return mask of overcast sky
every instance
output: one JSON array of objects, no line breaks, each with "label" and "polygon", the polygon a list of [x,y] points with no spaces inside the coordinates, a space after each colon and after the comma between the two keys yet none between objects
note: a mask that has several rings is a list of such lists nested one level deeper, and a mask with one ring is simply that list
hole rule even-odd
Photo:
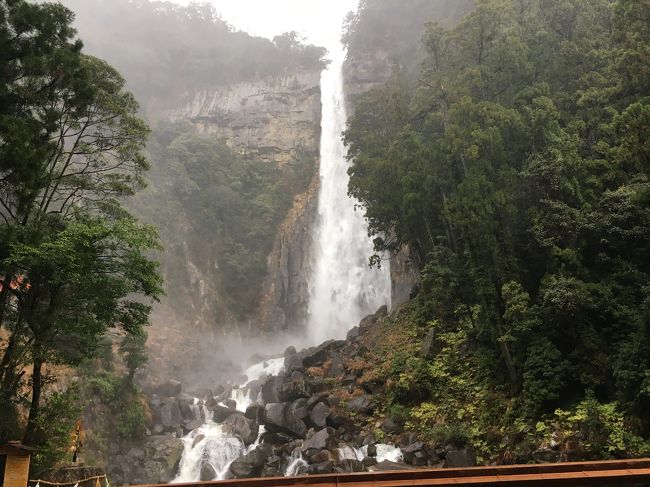
[{"label": "overcast sky", "polygon": [[[236,28],[257,35],[271,38],[276,35],[285,32],[294,30],[308,38],[310,42],[320,45],[327,46],[340,38],[342,23],[347,12],[356,9],[359,0],[209,0],[221,14],[223,18]],[[186,6],[191,0],[171,0]]]}]

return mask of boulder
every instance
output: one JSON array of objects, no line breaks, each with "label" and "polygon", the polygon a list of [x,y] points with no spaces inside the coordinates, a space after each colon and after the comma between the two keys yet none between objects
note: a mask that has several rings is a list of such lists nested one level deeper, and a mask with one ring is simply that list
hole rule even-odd
[{"label": "boulder", "polygon": [[136,469],[142,469],[142,478],[151,483],[167,483],[172,480],[176,472],[184,449],[184,445],[181,439],[170,436],[153,436],[148,438],[144,445],[145,455],[145,461],[135,460]]},{"label": "boulder", "polygon": [[285,403],[272,403],[265,406],[265,425],[270,432],[283,432],[295,438],[305,438],[307,432],[307,428],[304,422],[293,413],[290,409],[289,404]]},{"label": "boulder", "polygon": [[307,470],[307,473],[311,475],[328,474],[334,472],[334,466],[332,462],[328,461],[322,463],[310,465]]},{"label": "boulder", "polygon": [[315,453],[309,457],[310,463],[314,464],[318,464],[327,462],[332,463],[334,462],[334,458],[329,450],[324,449]]},{"label": "boulder", "polygon": [[327,393],[321,393],[312,396],[307,400],[305,404],[308,411],[310,411],[318,404],[327,401],[328,395]]},{"label": "boulder", "polygon": [[229,468],[230,473],[235,479],[246,478],[252,478],[260,476],[267,459],[272,455],[272,446],[261,444],[250,452],[236,460],[232,462]]},{"label": "boulder", "polygon": [[328,416],[326,421],[328,426],[330,426],[336,429],[340,428],[346,425],[347,421],[342,415],[338,414],[334,414]]},{"label": "boulder", "polygon": [[215,405],[213,411],[213,421],[217,423],[223,423],[227,418],[233,414],[233,410],[226,407],[219,405]]},{"label": "boulder", "polygon": [[261,390],[262,394],[262,402],[266,404],[272,403],[276,403],[280,402],[280,388],[282,387],[283,379],[281,376],[272,376],[267,379],[263,385]]},{"label": "boulder", "polygon": [[237,406],[237,402],[233,399],[226,399],[221,402],[226,406],[226,407],[232,411],[236,411]]},{"label": "boulder", "polygon": [[296,416],[302,420],[308,417],[307,399],[303,398],[299,398],[292,403],[290,407],[291,412]]},{"label": "boulder", "polygon": [[341,473],[345,473],[362,472],[366,470],[364,465],[361,461],[353,459],[345,459],[339,462],[338,462],[336,468],[335,466],[335,471]]},{"label": "boulder", "polygon": [[252,404],[247,407],[245,414],[246,418],[257,421],[259,423],[263,423],[264,419],[264,407],[260,404]]},{"label": "boulder", "polygon": [[183,420],[181,412],[178,401],[171,399],[164,401],[161,405],[158,411],[160,424],[161,423],[165,428],[169,428],[177,426],[181,424]]},{"label": "boulder", "polygon": [[261,477],[280,477],[284,475],[281,468],[282,459],[276,455],[271,455],[267,460],[261,473]]},{"label": "boulder", "polygon": [[368,444],[367,447],[367,455],[370,457],[376,457],[377,455],[377,449],[376,444]]},{"label": "boulder", "polygon": [[425,446],[423,442],[417,441],[401,449],[405,463],[415,465],[414,460],[417,454],[421,454],[417,458],[425,457],[425,465],[426,463],[426,457]]},{"label": "boulder", "polygon": [[290,346],[285,352],[284,357],[284,369],[287,374],[291,374],[292,372],[297,371],[303,370],[302,353],[296,353],[295,348]]},{"label": "boulder", "polygon": [[307,368],[322,365],[327,359],[332,351],[345,346],[346,342],[343,340],[329,340],[318,346],[309,349],[303,352],[302,363],[303,367]]},{"label": "boulder", "polygon": [[186,421],[183,423],[183,427],[182,427],[185,434],[187,434],[192,431],[202,426],[203,422],[204,421],[196,420],[189,420],[191,421]]},{"label": "boulder", "polygon": [[306,381],[303,380],[299,381],[282,382],[278,389],[278,394],[279,402],[291,402],[297,399],[307,397],[309,396]]},{"label": "boulder", "polygon": [[193,448],[200,442],[204,439],[205,439],[205,435],[201,434],[199,434],[195,436],[192,443],[192,448]]},{"label": "boulder", "polygon": [[315,450],[321,450],[333,447],[334,444],[333,431],[331,428],[323,428],[323,429],[315,433],[309,438],[303,442],[302,451]]},{"label": "boulder", "polygon": [[368,395],[361,395],[347,402],[347,406],[350,410],[358,413],[367,414],[371,414],[373,410],[372,401],[372,397]]},{"label": "boulder", "polygon": [[347,332],[346,339],[348,341],[353,341],[359,337],[360,337],[360,326],[356,326]]},{"label": "boulder", "polygon": [[179,395],[182,391],[182,383],[176,380],[171,379],[167,381],[160,384],[154,388],[154,393],[164,397],[174,397]]},{"label": "boulder", "polygon": [[215,479],[217,477],[217,473],[212,465],[208,463],[204,463],[201,467],[200,476],[200,481],[211,481]]},{"label": "boulder", "polygon": [[294,440],[293,437],[282,432],[271,432],[267,431],[262,434],[261,441],[263,443],[271,445],[284,445],[288,444]]},{"label": "boulder", "polygon": [[330,365],[327,371],[326,377],[331,378],[337,378],[343,376],[345,372],[344,367],[343,360],[339,354],[332,354],[330,361]]},{"label": "boulder", "polygon": [[476,458],[474,454],[470,451],[466,449],[461,450],[454,450],[447,452],[444,464],[444,468],[463,468],[472,467],[476,466]]},{"label": "boulder", "polygon": [[224,424],[230,426],[232,433],[237,436],[243,441],[245,445],[250,445],[256,441],[258,434],[258,427],[255,421],[247,418],[241,413],[234,413],[225,420]]},{"label": "boulder", "polygon": [[327,423],[327,419],[330,411],[328,406],[321,402],[314,407],[309,415],[309,420],[312,425],[317,428],[321,428],[325,427]]},{"label": "boulder", "polygon": [[384,432],[391,434],[398,433],[402,430],[402,424],[401,424],[390,417],[383,421],[381,428]]}]

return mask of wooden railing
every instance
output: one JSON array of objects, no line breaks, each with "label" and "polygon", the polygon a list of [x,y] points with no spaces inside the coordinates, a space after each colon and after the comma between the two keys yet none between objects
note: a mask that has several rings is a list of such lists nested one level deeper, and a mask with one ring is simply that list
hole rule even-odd
[{"label": "wooden railing", "polygon": [[218,487],[299,487],[303,486],[336,487],[348,486],[354,487],[451,486],[471,486],[475,487],[499,485],[510,486],[595,486],[650,486],[650,459],[636,459],[634,460],[623,460],[569,463],[447,469],[405,470],[386,472],[378,472],[253,479],[175,484],[175,487],[213,486]]}]

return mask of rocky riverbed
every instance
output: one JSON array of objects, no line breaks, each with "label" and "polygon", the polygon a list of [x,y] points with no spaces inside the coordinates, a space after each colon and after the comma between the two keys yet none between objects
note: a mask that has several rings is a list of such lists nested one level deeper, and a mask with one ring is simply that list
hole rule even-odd
[{"label": "rocky riverbed", "polygon": [[376,396],[386,384],[362,382],[353,363],[366,346],[364,338],[376,327],[387,312],[385,307],[361,321],[360,325],[352,329],[345,340],[329,340],[316,347],[298,351],[290,345],[282,357],[270,357],[250,367],[240,379],[241,387],[231,383],[217,384],[211,389],[195,390],[176,381],[169,381],[148,389],[151,425],[143,445],[116,457],[108,472],[114,483],[186,481],[363,471],[382,469],[425,467],[458,467],[475,465],[475,459],[471,452],[457,449],[450,445],[427,445],[414,432],[404,432],[404,425],[389,416],[377,414]]}]

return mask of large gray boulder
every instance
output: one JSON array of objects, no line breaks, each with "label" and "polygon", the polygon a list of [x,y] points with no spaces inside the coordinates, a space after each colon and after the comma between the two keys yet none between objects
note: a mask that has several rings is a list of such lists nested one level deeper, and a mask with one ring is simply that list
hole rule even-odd
[{"label": "large gray boulder", "polygon": [[470,451],[466,449],[461,450],[453,450],[448,452],[445,458],[444,468],[463,468],[472,467],[476,466],[476,456]]},{"label": "large gray boulder", "polygon": [[208,463],[204,463],[201,467],[200,476],[200,481],[211,481],[216,479],[217,473],[212,465]]},{"label": "large gray boulder", "polygon": [[282,387],[284,378],[280,376],[272,376],[267,379],[263,385],[261,389],[262,395],[262,402],[266,404],[272,403],[276,403],[280,402],[280,390]]},{"label": "large gray boulder", "polygon": [[368,395],[362,395],[347,402],[347,406],[350,410],[358,413],[367,414],[371,414],[373,410],[372,401],[372,396]]},{"label": "large gray boulder", "polygon": [[306,452],[309,450],[321,450],[330,448],[334,446],[335,440],[333,436],[334,432],[332,428],[323,428],[323,429],[315,433],[303,443],[302,450]]},{"label": "large gray boulder", "polygon": [[107,469],[112,481],[121,484],[129,482],[136,484],[165,484],[170,482],[176,474],[184,446],[182,440],[168,435],[163,436],[150,436],[144,444],[126,454],[116,455],[111,458]]},{"label": "large gray boulder", "polygon": [[302,363],[303,367],[308,368],[314,366],[320,366],[328,359],[332,351],[339,349],[348,343],[344,340],[329,340],[316,347],[311,348],[301,352],[302,356]]},{"label": "large gray boulder", "polygon": [[272,455],[272,446],[262,444],[250,452],[236,460],[231,464],[229,469],[232,476],[237,479],[244,478],[252,478],[260,476],[267,460]]},{"label": "large gray boulder", "polygon": [[268,431],[273,432],[283,432],[295,438],[299,438],[304,439],[307,432],[307,428],[304,422],[291,411],[290,404],[286,403],[272,403],[265,406],[265,425]]},{"label": "large gray boulder", "polygon": [[169,398],[163,401],[157,412],[159,422],[166,428],[174,427],[180,425],[183,421],[183,416],[177,400]]},{"label": "large gray boulder", "polygon": [[249,445],[255,442],[258,435],[258,425],[254,420],[248,419],[243,413],[234,413],[224,421],[224,425],[230,426],[231,431],[243,441],[245,445]]},{"label": "large gray boulder", "polygon": [[325,427],[327,423],[327,419],[329,415],[330,411],[329,407],[325,404],[321,402],[314,407],[309,415],[310,422],[313,426],[317,428],[321,428]]},{"label": "large gray boulder", "polygon": [[215,405],[213,408],[213,421],[217,423],[222,423],[233,414],[233,410],[227,407],[219,405]]},{"label": "large gray boulder", "polygon": [[164,397],[174,397],[180,395],[182,391],[182,383],[176,380],[172,379],[158,385],[154,389],[154,393]]}]

